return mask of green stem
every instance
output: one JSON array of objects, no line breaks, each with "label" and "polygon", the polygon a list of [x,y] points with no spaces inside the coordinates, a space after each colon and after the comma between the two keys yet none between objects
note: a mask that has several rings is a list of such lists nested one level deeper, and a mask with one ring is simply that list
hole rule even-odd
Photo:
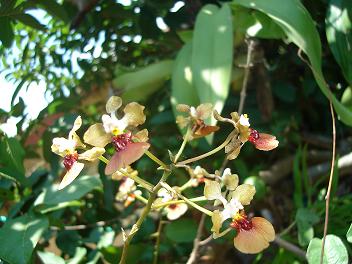
[{"label": "green stem", "polygon": [[184,196],[171,187],[167,184],[163,182],[163,183],[160,184],[166,189],[177,194],[177,196],[185,201],[185,203],[206,214],[209,216],[211,216],[214,214],[211,211],[206,209],[201,206],[200,206]]},{"label": "green stem", "polygon": [[[151,193],[154,186],[148,182],[137,176],[138,175],[129,174],[121,170],[118,170],[119,172],[125,176],[130,178],[136,182],[144,188],[148,190]],[[100,156],[99,159],[100,160],[106,164],[110,161],[103,156]]]},{"label": "green stem", "polygon": [[145,153],[146,155],[156,163],[162,167],[163,167],[164,170],[169,170],[169,167],[163,162],[159,159],[153,154],[151,152],[147,150]]},{"label": "green stem", "polygon": [[144,203],[145,204],[149,203],[148,202],[148,200],[142,196],[138,194],[134,193],[136,199]]},{"label": "green stem", "polygon": [[235,130],[233,131],[232,131],[223,143],[216,148],[208,152],[193,158],[188,159],[177,163],[176,166],[182,166],[187,164],[190,163],[200,160],[216,153],[225,147],[237,133],[237,131]]},{"label": "green stem", "polygon": [[188,128],[183,140],[183,141],[180,148],[175,157],[174,162],[176,164],[180,156],[184,150],[185,147],[188,141],[189,136],[192,131],[190,131],[192,130]]},{"label": "green stem", "polygon": [[[170,205],[176,204],[187,203],[183,200],[173,200],[166,202],[157,204],[151,208],[156,209],[157,209]],[[199,197],[192,198],[188,199],[192,202],[196,202],[204,201],[208,200],[204,197],[206,196],[201,196]]]},{"label": "green stem", "polygon": [[133,226],[129,234],[125,239],[124,244],[122,255],[119,263],[121,264],[125,264],[126,262],[129,246],[129,245],[131,241],[135,235],[139,230],[142,224],[146,218],[152,208],[152,205],[155,200],[157,196],[158,191],[162,188],[162,183],[166,181],[167,177],[169,176],[171,172],[169,171],[164,171],[163,175],[158,183],[153,189],[148,200],[146,205],[142,213],[137,221]]},{"label": "green stem", "polygon": [[159,224],[158,227],[156,235],[156,240],[154,248],[153,257],[153,264],[157,264],[158,260],[159,249],[160,243],[161,232],[162,226],[164,222],[162,219],[162,216],[160,216]]},{"label": "green stem", "polygon": [[194,179],[195,181],[196,179],[194,178],[192,178],[189,180],[184,184],[180,187],[178,188],[179,192],[183,192],[184,190],[193,186]]}]

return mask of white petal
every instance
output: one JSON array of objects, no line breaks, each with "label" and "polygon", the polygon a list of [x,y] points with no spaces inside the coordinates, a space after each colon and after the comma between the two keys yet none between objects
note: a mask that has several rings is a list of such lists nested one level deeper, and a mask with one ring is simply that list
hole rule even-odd
[{"label": "white petal", "polygon": [[176,204],[174,208],[170,208],[170,206],[166,207],[165,210],[167,213],[167,218],[170,220],[174,220],[178,218],[183,215],[187,211],[188,207],[186,204]]},{"label": "white petal", "polygon": [[64,156],[67,154],[72,154],[75,150],[76,145],[76,141],[60,137],[61,138],[54,138],[53,141],[52,147],[51,147],[53,152],[59,155]]},{"label": "white petal", "polygon": [[239,123],[240,124],[243,126],[248,127],[250,126],[249,119],[247,116],[248,115],[243,115],[243,114],[240,116]]},{"label": "white petal", "polygon": [[68,185],[79,175],[82,170],[84,166],[84,164],[79,162],[75,162],[71,168],[72,169],[68,170],[62,181],[61,181],[58,189],[60,190],[64,188]]}]

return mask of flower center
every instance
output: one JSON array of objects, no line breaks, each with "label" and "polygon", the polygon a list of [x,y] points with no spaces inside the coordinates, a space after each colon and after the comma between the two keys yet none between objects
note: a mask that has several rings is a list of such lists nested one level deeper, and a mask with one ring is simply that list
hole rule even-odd
[{"label": "flower center", "polygon": [[120,151],[125,149],[129,143],[132,143],[132,133],[130,132],[128,132],[123,134],[115,136],[112,137],[112,143],[115,148],[116,151]]},{"label": "flower center", "polygon": [[78,160],[78,155],[76,151],[75,153],[71,154],[69,154],[65,155],[63,162],[64,167],[65,165],[66,170],[70,170],[75,162]]},{"label": "flower center", "polygon": [[111,133],[115,136],[116,136],[122,133],[123,132],[119,130],[121,129],[119,129],[115,127],[115,128],[112,129]]},{"label": "flower center", "polygon": [[248,138],[248,141],[252,143],[255,143],[260,137],[260,136],[257,130],[253,129],[250,129],[250,134]]},{"label": "flower center", "polygon": [[233,219],[233,220],[230,225],[231,227],[235,229],[239,232],[242,230],[246,230],[247,231],[251,229],[252,229],[253,225],[251,220],[249,219],[245,213],[237,213]]},{"label": "flower center", "polygon": [[177,208],[177,204],[173,204],[169,205],[169,208],[173,210]]}]

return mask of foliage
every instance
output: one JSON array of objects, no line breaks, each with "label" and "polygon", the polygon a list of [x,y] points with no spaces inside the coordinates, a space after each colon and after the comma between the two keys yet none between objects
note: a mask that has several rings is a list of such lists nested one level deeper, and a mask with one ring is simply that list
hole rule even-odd
[{"label": "foliage", "polygon": [[[17,135],[12,137],[0,132],[0,259],[7,263],[115,263],[123,254],[123,237],[130,233],[142,212],[144,198],[148,198],[153,186],[157,186],[161,173],[156,169],[165,163],[172,168],[172,175],[166,176],[168,185],[181,187],[183,197],[193,197],[200,208],[190,209],[178,220],[166,220],[160,211],[153,210],[138,228],[129,247],[126,263],[150,263],[156,259],[161,263],[186,262],[191,253],[201,213],[227,208],[232,203],[230,197],[219,197],[225,208],[204,200],[202,183],[195,187],[190,185],[190,171],[182,167],[174,168],[177,160],[183,161],[207,152],[222,144],[233,127],[212,114],[195,127],[194,139],[190,142],[187,126],[181,126],[177,104],[195,106],[210,102],[223,118],[235,111],[243,98],[245,112],[249,114],[252,126],[275,135],[280,142],[279,148],[269,153],[257,153],[246,144],[238,150],[233,146],[227,157],[233,154],[236,159],[227,162],[224,153],[219,152],[191,166],[201,165],[214,178],[222,176],[215,173],[224,164],[239,176],[240,182],[255,186],[257,191],[253,201],[246,211],[250,215],[263,215],[274,225],[277,236],[300,249],[310,263],[320,263],[325,213],[326,178],[330,168],[331,132],[328,102],[332,102],[337,115],[338,160],[335,169],[328,230],[325,244],[324,263],[347,263],[351,256],[351,198],[350,161],[352,113],[351,0],[314,1],[244,0],[218,1],[213,0],[79,1],[0,0],[0,37],[1,75],[15,86],[8,110],[0,109],[0,122],[17,119]],[[83,171],[68,187],[57,191],[57,183],[65,174],[61,158],[51,151],[52,139],[67,136],[79,114],[83,117],[82,128],[76,132],[81,139],[89,126],[100,121],[110,94],[119,95],[125,103],[138,102],[145,106],[146,123],[142,126],[149,131],[149,150],[157,159],[157,164],[145,155],[132,165],[139,174],[130,176],[139,184],[133,192],[137,199],[129,202],[129,193],[121,193],[125,182],[105,174],[104,159],[86,164]],[[240,237],[233,232],[198,248],[199,257],[204,256],[221,263],[226,259],[234,259],[234,263],[301,263],[303,257],[275,240],[265,252],[247,257],[233,249],[233,239]],[[27,106],[19,95],[33,83],[46,82],[46,95],[51,101],[35,120],[29,120]],[[206,217],[201,239],[216,234],[211,217]],[[233,220],[223,223],[223,230],[238,223]],[[109,145],[104,156],[113,156],[115,149]],[[224,184],[219,189],[230,193],[235,190],[224,189]],[[159,25],[161,20],[165,22],[166,29]],[[182,147],[182,139],[188,144]]]}]

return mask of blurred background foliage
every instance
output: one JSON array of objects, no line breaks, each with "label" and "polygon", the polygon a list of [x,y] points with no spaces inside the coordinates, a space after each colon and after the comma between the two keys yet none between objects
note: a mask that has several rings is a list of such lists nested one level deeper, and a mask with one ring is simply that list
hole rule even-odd
[{"label": "blurred background foliage", "polygon": [[[302,263],[306,261],[300,253],[308,251],[309,263],[318,263],[324,224],[325,196],[331,156],[331,122],[328,97],[332,99],[341,122],[337,122],[337,155],[327,245],[326,263],[347,263],[352,250],[350,243],[352,235],[349,226],[352,221],[351,207],[352,135],[349,127],[352,123],[352,34],[351,30],[352,4],[351,0],[281,1],[240,0],[228,1],[202,0],[146,0],[142,1],[94,0],[49,1],[35,0],[0,0],[0,38],[1,74],[16,87],[12,98],[10,111],[0,110],[1,124],[13,117],[17,118],[17,135],[13,137],[0,133],[0,259],[7,263],[116,263],[121,253],[122,239],[121,228],[130,229],[143,205],[137,202],[126,208],[114,199],[119,183],[104,175],[104,164],[93,164],[69,187],[59,192],[53,186],[63,175],[61,160],[50,151],[53,137],[67,135],[77,115],[83,115],[84,129],[101,118],[108,95],[121,95],[125,102],[138,101],[146,106],[147,122],[153,152],[164,161],[169,160],[167,149],[176,154],[183,137],[175,123],[175,103],[196,104],[210,102],[225,115],[238,109],[246,69],[250,72],[243,111],[249,114],[253,128],[276,135],[280,142],[279,148],[270,153],[258,153],[250,146],[245,146],[237,159],[226,164],[244,181],[255,185],[258,190],[250,211],[269,219],[282,239],[301,250],[293,253],[280,242],[273,243],[269,249],[256,256],[242,255],[234,249],[231,237],[215,240],[200,248],[198,263]],[[200,214],[192,209],[182,219],[164,223],[161,238],[159,263],[185,263],[192,249]],[[153,213],[144,224],[131,245],[128,263],[151,263],[159,215]],[[52,99],[35,120],[29,120],[24,100],[17,95],[32,83],[45,81],[47,98]],[[186,148],[182,158],[192,157],[220,144],[230,130],[225,125],[214,137],[195,141]],[[155,173],[156,166],[144,156],[135,166],[143,178],[155,183],[160,176]],[[222,152],[200,163],[210,173],[220,168],[225,157]],[[169,184],[182,185],[188,177],[183,170],[177,170]],[[202,195],[202,186],[185,192],[190,197]],[[211,221],[207,218],[204,239],[210,234]],[[207,70],[208,79],[201,75]]]}]

